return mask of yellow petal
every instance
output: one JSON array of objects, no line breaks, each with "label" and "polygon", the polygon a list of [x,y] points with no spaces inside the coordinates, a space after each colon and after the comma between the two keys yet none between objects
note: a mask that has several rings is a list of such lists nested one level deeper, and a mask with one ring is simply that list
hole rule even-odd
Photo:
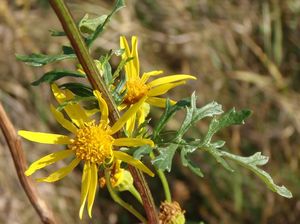
[{"label": "yellow petal", "polygon": [[128,132],[129,136],[131,136],[135,127],[136,117],[136,115],[135,115],[131,117],[127,120],[126,125],[126,129],[125,127],[127,134]]},{"label": "yellow petal", "polygon": [[138,119],[138,126],[140,126],[145,120],[145,119],[148,115],[150,111],[150,105],[148,103],[144,103],[142,107],[141,106],[140,111],[139,109],[136,116]]},{"label": "yellow petal", "polygon": [[[163,108],[165,108],[166,103],[166,99],[165,98],[153,97],[148,97],[146,101],[148,103],[151,105]],[[176,101],[170,100],[171,105],[177,104],[176,103]]]},{"label": "yellow petal", "polygon": [[74,154],[72,150],[63,150],[61,151],[55,152],[43,157],[36,161],[32,163],[29,167],[25,172],[25,175],[28,176],[32,175],[32,174],[38,170],[43,168],[60,160],[62,160]]},{"label": "yellow petal", "polygon": [[85,162],[82,177],[81,195],[81,200],[80,204],[81,204],[79,212],[79,218],[82,219],[84,207],[85,207],[85,203],[88,195],[88,191],[90,186],[91,174],[91,169],[90,164],[89,162]]},{"label": "yellow petal", "polygon": [[75,134],[77,132],[77,128],[73,125],[73,123],[68,120],[64,118],[64,116],[60,111],[56,110],[56,108],[52,105],[50,105],[50,109],[57,122],[63,127],[69,131]]},{"label": "yellow petal", "polygon": [[133,58],[132,63],[133,63],[133,67],[135,70],[135,75],[136,73],[138,77],[139,75],[139,68],[140,64],[139,66],[138,50],[138,40],[136,36],[132,36],[131,42],[132,44],[132,52],[131,54]]},{"label": "yellow petal", "polygon": [[176,87],[177,86],[182,85],[186,83],[185,81],[179,81],[181,82],[169,83],[168,83],[161,85],[158,86],[150,89],[149,93],[148,91],[148,96],[157,96],[162,95],[169,91],[171,89]]},{"label": "yellow petal", "polygon": [[54,172],[50,175],[48,177],[42,178],[37,178],[36,180],[39,182],[54,182],[59,180],[63,178],[67,175],[78,165],[81,160],[77,158],[76,158],[67,166],[60,169]]},{"label": "yellow petal", "polygon": [[94,202],[96,193],[98,177],[98,170],[96,164],[92,163],[91,166],[91,177],[89,189],[87,201],[87,205],[89,217],[92,217],[92,209]]},{"label": "yellow petal", "polygon": [[137,168],[146,173],[152,177],[154,176],[154,173],[139,160],[138,160],[127,154],[123,152],[119,151],[114,151],[114,156],[118,159],[127,163],[128,164],[133,166]]},{"label": "yellow petal", "polygon": [[121,36],[120,39],[120,48],[125,50],[124,54],[122,54],[122,59],[126,59],[131,56],[130,50],[125,36]]},{"label": "yellow petal", "polygon": [[[120,48],[125,50],[125,51],[122,55],[122,59],[125,60],[131,57],[131,54],[130,49],[127,42],[126,38],[123,36],[121,36],[120,39]],[[132,60],[128,62],[127,62],[124,67],[125,67],[125,71],[127,79],[128,80],[132,79],[134,71],[133,70],[133,64]]]},{"label": "yellow petal", "polygon": [[119,139],[115,139],[115,142],[114,140],[113,145],[118,146],[124,146],[133,147],[145,145],[149,145],[153,147],[154,146],[154,142],[153,141],[149,139],[135,138],[117,138]]},{"label": "yellow petal", "polygon": [[24,138],[31,141],[46,144],[62,144],[66,145],[71,143],[70,139],[68,136],[57,134],[48,133],[34,132],[22,130],[19,130],[17,134]]},{"label": "yellow petal", "polygon": [[[85,123],[83,122],[88,120],[88,116],[86,114],[84,110],[78,103],[74,104],[68,103],[70,104],[65,105],[64,109],[74,124],[76,124],[78,127],[83,125]],[[59,104],[61,104],[65,103],[65,102],[73,99],[74,98],[74,94],[71,91],[67,90],[60,90],[58,86],[56,84],[52,84],[51,87],[54,95]]]},{"label": "yellow petal", "polygon": [[120,130],[131,116],[134,116],[138,110],[144,102],[146,99],[146,97],[143,97],[140,101],[132,105],[122,116],[112,127],[111,130],[111,134],[113,134]]},{"label": "yellow petal", "polygon": [[156,70],[154,71],[148,72],[143,74],[141,78],[141,79],[143,83],[146,83],[150,77],[162,74],[163,72],[163,70]]},{"label": "yellow petal", "polygon": [[196,77],[190,75],[180,74],[178,75],[172,75],[160,78],[154,80],[149,83],[148,84],[149,87],[153,87],[168,83],[175,82],[188,79],[191,79],[195,80],[196,78]]},{"label": "yellow petal", "polygon": [[101,121],[104,121],[105,124],[108,124],[109,122],[108,116],[109,114],[108,107],[106,102],[102,97],[100,92],[96,90],[94,91],[93,92],[98,101],[101,114]]}]

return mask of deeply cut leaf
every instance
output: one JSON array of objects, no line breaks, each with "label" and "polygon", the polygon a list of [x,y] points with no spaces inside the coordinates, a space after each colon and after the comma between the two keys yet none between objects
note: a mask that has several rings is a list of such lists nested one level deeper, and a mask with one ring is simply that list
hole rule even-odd
[{"label": "deeply cut leaf", "polygon": [[282,196],[287,198],[291,198],[293,197],[291,192],[284,186],[279,186],[275,184],[272,178],[268,173],[261,169],[256,166],[261,166],[266,164],[267,163],[269,158],[266,156],[261,155],[261,152],[258,152],[251,156],[247,157],[245,157],[234,155],[224,151],[222,151],[222,156],[226,158],[230,159],[236,162],[255,173],[268,187],[271,190]]},{"label": "deeply cut leaf", "polygon": [[171,171],[172,163],[173,158],[178,147],[178,145],[172,143],[165,147],[158,148],[159,153],[160,153],[152,162],[157,168],[163,171],[167,170],[169,172]]}]

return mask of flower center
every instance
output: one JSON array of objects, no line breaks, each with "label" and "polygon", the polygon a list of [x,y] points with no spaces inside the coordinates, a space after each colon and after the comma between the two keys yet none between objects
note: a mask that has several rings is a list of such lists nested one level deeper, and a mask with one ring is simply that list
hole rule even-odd
[{"label": "flower center", "polygon": [[133,104],[137,102],[148,93],[149,89],[149,87],[139,79],[135,79],[133,80],[127,81],[126,86],[127,92],[124,101],[124,103],[129,104]]},{"label": "flower center", "polygon": [[114,139],[108,132],[107,128],[103,124],[95,125],[94,121],[86,123],[83,128],[78,129],[75,137],[72,142],[68,147],[75,152],[77,158],[94,163],[101,164],[107,164],[111,163],[113,158],[113,154],[112,147]]}]

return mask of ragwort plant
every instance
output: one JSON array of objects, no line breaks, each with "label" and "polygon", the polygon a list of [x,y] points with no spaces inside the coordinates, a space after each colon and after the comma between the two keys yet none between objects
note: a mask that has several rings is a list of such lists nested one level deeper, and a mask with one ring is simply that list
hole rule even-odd
[{"label": "ragwort plant", "polygon": [[[70,40],[71,46],[62,46],[62,53],[55,55],[36,54],[26,55],[17,55],[17,59],[35,67],[43,66],[47,64],[69,59],[78,60],[78,69],[75,71],[60,69],[49,71],[32,83],[33,87],[43,84],[49,84],[57,103],[56,107],[51,105],[50,110],[59,124],[70,132],[70,135],[44,133],[20,130],[19,135],[28,140],[48,144],[61,144],[65,146],[64,150],[53,152],[32,163],[24,174],[28,176],[45,167],[69,157],[74,158],[68,165],[54,172],[47,177],[36,179],[41,182],[54,182],[63,178],[82,162],[84,163],[82,174],[81,201],[79,211],[79,219],[83,216],[84,207],[87,206],[88,215],[92,217],[92,209],[98,186],[102,188],[106,186],[113,200],[131,213],[143,223],[185,223],[184,211],[177,202],[173,201],[165,174],[172,171],[172,162],[175,154],[179,154],[182,165],[188,168],[197,176],[205,177],[199,165],[192,161],[193,154],[208,153],[215,158],[218,163],[230,172],[234,171],[228,163],[228,159],[251,171],[266,184],[269,189],[285,198],[291,198],[292,194],[286,187],[276,185],[269,174],[264,171],[259,167],[268,163],[268,157],[264,156],[259,152],[247,157],[232,154],[225,147],[225,141],[215,139],[214,135],[222,129],[230,126],[243,124],[246,118],[252,113],[248,110],[236,111],[234,108],[224,113],[221,103],[212,102],[201,107],[197,107],[196,92],[186,98],[175,101],[161,96],[174,88],[181,88],[187,81],[192,82],[197,77],[187,74],[164,75],[162,70],[158,70],[141,73],[138,52],[138,40],[137,36],[132,36],[130,45],[124,36],[120,37],[120,49],[113,49],[98,58],[90,60],[89,50],[95,39],[101,35],[113,15],[125,5],[123,0],[117,0],[111,14],[89,19],[88,14],[75,24],[64,2],[60,0],[49,0],[52,7],[63,25],[64,31],[51,31],[51,36],[67,36]],[[161,181],[165,195],[165,201],[161,202],[159,215],[156,212],[151,193],[141,171],[153,177],[155,172]],[[207,132],[201,136],[194,138],[186,136],[187,131],[202,119],[210,119]],[[147,217],[138,212],[134,207],[123,200],[117,192],[128,191],[144,206]],[[185,111],[185,116],[178,130],[167,130],[166,126],[178,111]],[[161,116],[151,128],[149,122],[152,116],[149,112],[153,106],[162,108],[163,112]],[[66,77],[78,77],[78,82],[65,82],[59,85],[55,82]],[[114,55],[120,58],[119,64],[114,71],[109,60]],[[144,165],[143,159],[150,159],[152,167]],[[84,84],[83,79],[87,79],[91,85]]]}]

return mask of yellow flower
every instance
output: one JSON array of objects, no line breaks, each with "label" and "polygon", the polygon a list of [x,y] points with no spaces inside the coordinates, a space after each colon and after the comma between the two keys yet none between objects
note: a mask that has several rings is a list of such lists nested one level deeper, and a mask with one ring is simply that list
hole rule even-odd
[{"label": "yellow flower", "polygon": [[[126,80],[126,94],[123,102],[120,106],[120,110],[135,104],[145,97],[145,102],[139,110],[137,111],[136,116],[132,116],[128,121],[126,125],[126,130],[130,133],[132,133],[136,123],[139,125],[145,121],[145,118],[149,112],[149,104],[154,106],[161,107],[165,107],[166,99],[157,97],[164,94],[174,87],[185,84],[185,80],[190,79],[196,79],[196,77],[189,75],[183,74],[171,75],[164,77],[159,78],[149,82],[148,81],[150,77],[159,75],[163,73],[161,70],[157,71],[153,71],[145,73],[140,77],[140,71],[138,54],[137,45],[138,45],[136,36],[133,36],[131,40],[132,47],[131,51],[128,45],[126,38],[123,36],[120,37],[120,47],[125,50],[122,55],[122,59],[126,60],[130,58],[134,58],[127,62],[125,66]],[[171,104],[175,104],[175,101],[171,100]]]},{"label": "yellow flower", "polygon": [[[100,120],[98,124],[90,117],[88,112],[82,108],[79,104],[68,104],[63,108],[71,120],[67,120],[61,112],[57,110],[51,104],[51,111],[59,124],[73,134],[72,137],[58,134],[34,132],[21,130],[17,133],[22,137],[31,141],[47,144],[59,144],[66,145],[67,149],[52,153],[32,163],[25,173],[28,177],[36,171],[56,162],[69,157],[75,158],[68,165],[54,172],[47,177],[37,179],[38,181],[47,182],[54,182],[60,180],[73,170],[82,160],[84,163],[81,191],[81,204],[79,212],[80,220],[82,217],[84,208],[86,203],[90,218],[98,183],[98,171],[99,167],[111,167],[118,160],[123,161],[135,167],[152,176],[154,175],[142,162],[123,152],[114,150],[114,146],[118,147],[123,146],[133,147],[147,144],[153,146],[153,142],[149,139],[133,138],[115,138],[114,134],[118,132],[132,115],[137,111],[145,99],[141,99],[135,106],[130,108],[114,125],[109,126],[108,109],[107,104],[98,91],[93,92],[98,101],[101,114]],[[60,105],[73,98],[74,94],[68,90],[60,90],[56,85],[52,85],[52,90],[57,101]]]}]

